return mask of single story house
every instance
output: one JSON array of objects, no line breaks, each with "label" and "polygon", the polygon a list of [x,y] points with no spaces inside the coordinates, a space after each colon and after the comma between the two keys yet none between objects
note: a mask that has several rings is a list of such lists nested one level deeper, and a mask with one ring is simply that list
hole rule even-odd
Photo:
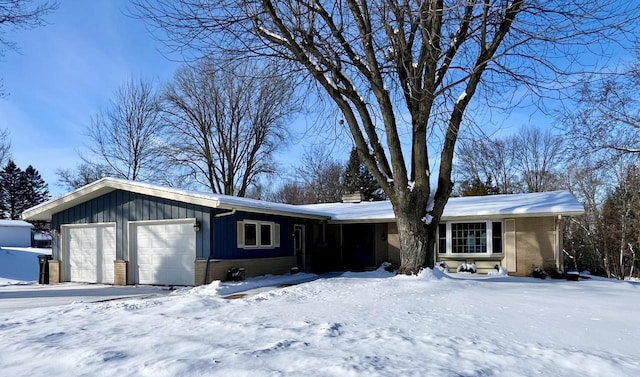
[{"label": "single story house", "polygon": [[0,221],[0,247],[31,247],[31,237],[33,225],[23,220],[8,220],[4,219]]},{"label": "single story house", "polygon": [[[231,269],[242,269],[247,276],[287,273],[293,268],[302,271],[318,271],[347,268],[354,269],[372,268],[384,261],[399,262],[399,241],[390,202],[366,202],[322,204],[300,206],[178,189],[112,178],[104,178],[72,192],[29,209],[23,213],[23,219],[52,221],[52,259],[49,263],[51,282],[73,281],[123,285],[129,284],[195,285],[226,279]],[[463,262],[481,262],[503,264],[514,274],[529,274],[534,266],[552,266],[562,270],[562,218],[584,213],[582,205],[567,191],[545,193],[451,199],[445,210],[438,245],[437,259],[447,261],[452,268]]]},{"label": "single story house", "polygon": [[[486,273],[497,265],[505,267],[510,275],[527,276],[537,267],[560,272],[564,271],[563,234],[563,224],[565,218],[584,214],[584,206],[568,191],[548,192],[449,198],[439,225],[435,254],[435,262],[445,262],[451,272],[455,272],[462,263],[475,264],[480,272]],[[344,266],[352,268],[375,266],[384,261],[389,261],[395,264],[400,264],[398,232],[392,207],[389,201],[363,202],[349,202],[307,205],[301,207],[332,214],[327,224],[326,235],[329,250],[339,250]]]}]

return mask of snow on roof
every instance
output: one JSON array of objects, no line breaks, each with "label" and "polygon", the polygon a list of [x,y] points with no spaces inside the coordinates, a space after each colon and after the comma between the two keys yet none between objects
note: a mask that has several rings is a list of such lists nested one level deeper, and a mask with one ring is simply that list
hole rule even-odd
[{"label": "snow on roof", "polygon": [[330,213],[331,220],[338,221],[384,221],[382,220],[395,221],[395,216],[390,201],[373,201],[371,202],[349,203],[330,203],[303,205],[299,206]]},{"label": "snow on roof", "polygon": [[[394,221],[395,217],[390,201],[351,203],[338,203],[303,205],[285,204],[218,194],[206,193],[114,178],[104,178],[67,194],[26,210],[22,215],[23,219],[34,220],[49,220],[53,214],[87,201],[115,190],[122,190],[210,207],[230,210],[235,209],[244,211],[331,220],[341,222],[381,222]],[[538,193],[450,198],[444,210],[443,219],[469,217],[494,217],[550,215],[579,215],[584,213],[584,208],[567,190]]]},{"label": "snow on roof", "polygon": [[26,227],[33,228],[33,225],[25,221],[21,220],[9,220],[3,219],[5,220],[0,220],[0,227]]},{"label": "snow on roof", "polygon": [[244,198],[218,194],[208,193],[156,185],[142,182],[106,177],[66,194],[61,197],[48,201],[28,209],[22,215],[22,219],[35,220],[50,220],[53,214],[113,191],[121,190],[199,205],[212,208],[245,210],[251,212],[267,213],[292,216],[307,217],[318,219],[328,219],[331,215],[320,211],[304,208],[295,205],[269,202],[255,199]]},{"label": "snow on roof", "polygon": [[[568,191],[553,191],[549,192],[518,194],[512,194],[466,197],[458,197],[450,198],[444,210],[443,220],[472,217],[527,217],[547,215],[580,215],[584,213],[584,206]],[[311,209],[315,209],[330,213],[332,220],[343,222],[367,221],[372,222],[393,221],[395,218],[390,201],[379,201],[377,202],[345,203],[315,204],[302,206]]]}]

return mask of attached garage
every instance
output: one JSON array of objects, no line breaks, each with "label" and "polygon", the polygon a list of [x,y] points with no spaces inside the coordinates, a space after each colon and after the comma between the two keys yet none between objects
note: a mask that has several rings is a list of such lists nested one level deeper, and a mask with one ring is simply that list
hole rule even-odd
[{"label": "attached garage", "polygon": [[112,223],[106,224],[66,225],[62,227],[63,260],[67,274],[67,280],[73,282],[95,283],[114,284],[114,262],[116,258],[116,226]]},{"label": "attached garage", "polygon": [[[299,265],[296,253],[302,253],[300,260],[305,261],[304,254],[320,241],[313,229],[321,229],[319,222],[327,220],[328,215],[292,205],[186,190],[112,178],[104,178],[60,197],[26,210],[22,215],[24,219],[51,222],[52,236],[52,258],[48,263],[50,283],[84,282],[120,285],[139,284],[182,286],[196,285],[226,279],[230,269],[243,268],[246,277],[290,272],[293,267],[303,268],[311,264]],[[299,249],[294,248],[294,231],[302,226],[309,230],[309,236],[298,239]],[[242,243],[238,242],[237,231],[239,224],[253,231],[243,235]]]},{"label": "attached garage", "polygon": [[168,220],[133,222],[129,223],[131,246],[130,251],[131,255],[130,260],[133,265],[135,280],[140,284],[189,285],[194,285],[194,263],[196,259],[196,230],[194,229],[195,219],[183,219],[179,220]]}]

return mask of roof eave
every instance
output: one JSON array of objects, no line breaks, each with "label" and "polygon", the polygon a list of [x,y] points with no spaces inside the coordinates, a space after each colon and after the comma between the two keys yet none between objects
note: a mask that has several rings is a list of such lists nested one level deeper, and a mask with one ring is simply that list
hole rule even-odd
[{"label": "roof eave", "polygon": [[54,214],[65,210],[79,204],[106,194],[116,190],[122,190],[136,193],[146,195],[156,196],[164,199],[180,201],[212,208],[218,208],[219,202],[214,198],[205,198],[176,192],[169,190],[165,190],[161,187],[153,188],[143,185],[139,185],[109,178],[104,178],[85,186],[84,186],[61,197],[41,204],[24,211],[20,217],[24,220],[37,220],[50,221]]},{"label": "roof eave", "polygon": [[246,206],[234,204],[221,204],[216,208],[231,210],[243,211],[245,212],[284,216],[291,217],[302,218],[314,220],[321,220],[325,221],[330,220],[331,216],[330,214],[319,212],[312,213],[311,211],[307,212],[306,211],[300,212],[292,210],[291,211],[267,208],[262,208]]},{"label": "roof eave", "polygon": [[512,213],[471,215],[448,216],[444,214],[440,220],[447,221],[451,221],[467,219],[495,219],[518,218],[552,217],[560,216],[565,217],[571,217],[580,216],[584,215],[584,211],[563,211],[561,212],[549,212],[527,213]]},{"label": "roof eave", "polygon": [[[562,212],[551,212],[529,213],[484,214],[478,215],[442,216],[441,221],[448,221],[476,220],[490,220],[492,219],[497,220],[509,218],[524,218],[547,217],[554,217],[558,216],[567,217],[583,216],[585,211],[564,211]],[[395,217],[391,218],[387,217],[382,217],[378,218],[354,219],[332,219],[327,222],[330,224],[344,224],[367,223],[388,223],[395,222]]]}]

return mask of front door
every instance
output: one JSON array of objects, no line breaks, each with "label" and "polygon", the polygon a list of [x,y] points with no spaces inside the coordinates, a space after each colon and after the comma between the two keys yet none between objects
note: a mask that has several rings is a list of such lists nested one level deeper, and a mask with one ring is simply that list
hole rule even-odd
[{"label": "front door", "polygon": [[305,252],[305,225],[295,224],[294,227],[294,254],[297,259],[297,266],[301,272],[306,272],[305,265],[306,262],[305,257],[306,257]]}]

